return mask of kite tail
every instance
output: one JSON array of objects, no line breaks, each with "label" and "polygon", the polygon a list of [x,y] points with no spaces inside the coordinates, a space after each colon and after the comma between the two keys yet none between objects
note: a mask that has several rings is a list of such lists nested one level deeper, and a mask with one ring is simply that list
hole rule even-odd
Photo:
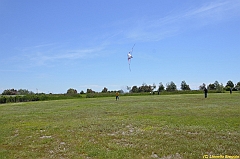
[{"label": "kite tail", "polygon": [[131,73],[131,71],[130,64],[129,65],[129,69]]}]

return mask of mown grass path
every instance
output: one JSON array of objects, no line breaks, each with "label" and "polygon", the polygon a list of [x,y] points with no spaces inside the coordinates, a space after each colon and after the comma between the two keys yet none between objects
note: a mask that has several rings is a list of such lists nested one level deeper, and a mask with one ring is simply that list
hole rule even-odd
[{"label": "mown grass path", "polygon": [[240,155],[240,94],[212,94],[206,99],[201,94],[189,95],[178,95],[128,96],[120,97],[120,101],[115,101],[115,97],[96,98],[88,99],[73,99],[53,101],[35,102],[4,104],[0,104],[0,158],[107,158],[172,158],[203,158],[203,155]]}]

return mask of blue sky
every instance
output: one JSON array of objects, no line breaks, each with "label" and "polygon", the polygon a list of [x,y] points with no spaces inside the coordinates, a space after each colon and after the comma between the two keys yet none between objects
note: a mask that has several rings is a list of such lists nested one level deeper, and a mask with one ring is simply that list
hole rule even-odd
[{"label": "blue sky", "polygon": [[[227,81],[232,80],[234,84],[240,81],[239,69],[240,49],[240,0],[234,0],[200,0],[196,1],[188,0],[153,0],[147,1],[129,0],[28,0],[0,0],[0,93],[6,89],[27,89],[34,92],[55,93],[66,93],[69,88],[73,88],[80,92],[90,88],[95,91],[101,91],[105,86],[110,90],[126,90],[127,86],[140,86],[144,83],[150,85],[154,83],[158,86],[161,81],[165,85],[172,80],[180,90],[181,81],[185,80],[191,89],[197,89],[203,83],[209,84],[217,81],[226,85]],[[131,72],[129,69],[127,55],[135,43],[131,65]]]}]

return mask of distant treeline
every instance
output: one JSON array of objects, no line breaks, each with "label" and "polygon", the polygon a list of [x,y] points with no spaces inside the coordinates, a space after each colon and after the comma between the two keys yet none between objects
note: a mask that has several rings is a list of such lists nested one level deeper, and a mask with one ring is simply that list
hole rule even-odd
[{"label": "distant treeline", "polygon": [[71,88],[67,90],[66,94],[51,94],[37,93],[35,94],[31,91],[26,90],[28,89],[21,89],[17,90],[13,89],[7,89],[2,92],[2,96],[0,96],[0,104],[3,103],[26,102],[33,101],[58,100],[63,99],[70,99],[84,97],[88,98],[107,97],[114,97],[116,94],[116,92],[120,92],[120,96],[129,96],[152,95],[158,95],[181,94],[198,94],[203,93],[204,88],[207,88],[209,93],[223,93],[227,91],[240,91],[240,82],[237,82],[237,84],[234,84],[230,79],[226,84],[225,86],[217,81],[211,84],[207,85],[204,82],[203,84],[199,86],[199,90],[191,90],[188,84],[184,81],[181,82],[181,90],[178,90],[176,84],[172,81],[166,84],[166,88],[160,81],[158,88],[155,84],[151,85],[146,85],[148,84],[144,83],[140,86],[136,86],[136,85],[131,87],[127,86],[128,93],[126,93],[122,90],[114,91],[109,91],[105,86],[101,92],[96,92],[91,89],[87,89],[86,93],[85,94],[82,90],[79,94],[76,89]]},{"label": "distant treeline", "polygon": [[[161,91],[146,92],[132,93],[126,93],[122,92],[122,94],[120,91],[120,97],[123,96],[134,96],[151,95],[164,95],[181,94],[202,94],[205,92],[202,90],[188,90],[184,91],[182,90],[168,91],[165,90]],[[113,97],[117,94],[114,92],[100,93],[94,92],[92,93],[86,93],[86,98],[91,98],[108,97]],[[220,91],[217,90],[209,90],[208,93],[225,93],[225,91],[218,92]]]},{"label": "distant treeline", "polygon": [[[110,97],[114,97],[116,96],[116,92],[108,92],[104,93],[100,92],[91,92],[93,93],[79,94],[43,94],[45,93],[38,94],[18,95],[4,95],[0,96],[0,104],[7,103],[27,102],[34,101],[39,101],[56,100],[67,99],[86,98],[91,98]],[[120,92],[120,99],[122,95],[123,96],[135,96],[154,95],[163,95],[182,94],[201,94],[205,93],[201,90],[185,90],[187,91],[180,90],[172,91],[168,91],[163,90],[163,91],[144,92],[134,93],[128,93]],[[208,93],[223,93],[227,91],[222,91],[220,92],[216,90],[209,90]]]}]

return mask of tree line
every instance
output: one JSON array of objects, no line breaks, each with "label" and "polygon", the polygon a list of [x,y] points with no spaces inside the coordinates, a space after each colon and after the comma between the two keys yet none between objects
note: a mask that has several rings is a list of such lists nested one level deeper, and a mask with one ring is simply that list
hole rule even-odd
[{"label": "tree line", "polygon": [[[166,91],[170,92],[174,91],[178,91],[177,86],[173,81],[166,83],[166,86],[163,85],[161,81],[156,91],[156,86],[155,84],[151,85],[148,85],[144,83],[143,82],[142,86],[138,86],[128,87],[127,85],[127,91],[128,89],[130,93],[149,92],[158,91],[156,92]],[[204,90],[204,88],[206,88],[210,90],[215,90],[218,92],[228,91],[230,90],[235,91],[239,90],[240,92],[240,81],[235,84],[230,80],[226,83],[226,85],[225,86],[217,81],[213,82],[215,83],[211,83],[208,85],[207,86],[204,82],[203,84],[199,86],[199,90]],[[187,81],[182,81],[180,87],[181,85],[180,89],[183,91],[189,91],[191,90],[190,86],[185,82]]]},{"label": "tree line", "polygon": [[17,90],[13,89],[6,89],[8,90],[4,90],[2,93],[2,95],[24,95],[31,94],[35,94],[35,93],[26,89],[21,89]]},{"label": "tree line", "polygon": [[158,86],[158,88],[155,84],[151,85],[146,85],[148,84],[144,83],[140,86],[136,86],[136,85],[131,87],[127,86],[127,90],[130,92],[125,94],[123,90],[121,90],[109,91],[105,86],[100,93],[92,90],[90,88],[86,90],[86,94],[83,90],[79,93],[78,94],[77,90],[72,88],[68,89],[66,93],[62,94],[56,94],[48,93],[50,94],[40,93],[35,93],[26,89],[18,89],[20,90],[10,89],[5,90],[2,92],[2,96],[0,96],[0,103],[19,102],[37,101],[50,100],[69,99],[83,97],[89,98],[100,97],[115,96],[116,91],[117,92],[122,93],[122,95],[145,95],[150,92],[151,94],[155,94],[156,92],[164,94],[187,93],[199,93],[206,88],[213,92],[218,92],[220,93],[226,91],[240,91],[240,82],[237,82],[235,85],[230,79],[226,84],[225,86],[217,81],[208,85],[207,86],[204,82],[203,84],[199,86],[199,90],[191,90],[190,86],[184,81],[181,82],[181,91],[178,90],[176,85],[173,81],[169,82],[164,86],[161,81]]},{"label": "tree line", "polygon": [[[167,83],[166,83],[165,87],[162,83],[161,81],[158,86],[158,87],[153,83],[152,85],[148,85],[145,83],[144,82],[141,86],[137,86],[135,85],[131,87],[129,86],[127,86],[127,91],[128,89],[129,93],[133,93],[152,92],[160,92],[164,91],[171,92],[177,91],[177,85],[172,81]],[[240,91],[240,81],[235,84],[230,80],[226,83],[226,85],[225,86],[217,81],[208,85],[207,86],[204,82],[203,84],[199,86],[198,90],[204,90],[204,88],[207,88],[209,90],[214,90],[217,92],[231,91],[230,90],[230,89],[233,91]],[[101,92],[97,92],[89,88],[86,91],[86,95],[87,94],[102,93],[112,93],[117,92],[124,93],[124,91],[122,90],[109,91],[107,87],[104,87]],[[182,81],[180,86],[180,90],[185,91],[191,91],[191,89],[189,85],[187,84],[185,80],[183,81]],[[75,89],[70,88],[67,92],[67,94],[72,93],[77,94],[77,90]],[[81,94],[84,94],[85,92],[83,90],[79,93]]]},{"label": "tree line", "polygon": [[[166,91],[170,92],[177,91],[177,85],[172,81],[167,83],[166,83],[165,87],[162,83],[161,81],[158,86],[158,87],[153,83],[152,85],[148,85],[145,83],[144,82],[141,86],[137,86],[135,85],[131,87],[129,86],[127,86],[127,90],[131,93],[151,92],[155,92],[153,91],[159,92]],[[230,91],[230,90],[235,91],[240,91],[240,81],[235,84],[230,80],[228,80],[225,86],[217,81],[208,85],[207,86],[204,82],[203,84],[199,86],[199,90],[204,90],[202,89],[207,88],[209,90],[216,90],[217,92]],[[20,90],[12,89],[7,89],[2,92],[2,95],[30,95],[37,94],[39,93],[35,93],[26,89],[18,89]],[[78,93],[76,89],[70,88],[69,88],[66,93],[67,95],[86,94],[84,93],[90,94],[95,93],[99,93],[89,88],[84,92],[83,90]],[[190,91],[191,89],[189,85],[187,84],[185,80],[181,81],[180,90],[185,91]],[[109,91],[107,87],[104,87],[100,93],[111,93],[117,92],[124,93],[124,91],[122,90]]]},{"label": "tree line", "polygon": [[[169,82],[164,86],[161,81],[158,87],[153,83],[152,85],[148,85],[145,83],[144,82],[141,86],[137,86],[135,85],[131,87],[129,86],[127,86],[127,91],[128,89],[129,93],[133,93],[152,92],[160,92],[165,91],[170,92],[177,91],[177,85],[172,81],[170,82]],[[198,90],[204,90],[204,88],[207,88],[209,90],[216,90],[216,92],[230,91],[230,88],[232,91],[236,91],[239,90],[240,92],[240,81],[235,84],[230,80],[226,83],[226,85],[225,86],[217,81],[208,85],[207,86],[204,82],[202,85],[200,85]],[[185,80],[183,81],[182,81],[180,86],[180,90],[185,91],[191,91],[191,89],[189,85],[187,84]],[[104,87],[100,93],[111,93],[117,92],[124,93],[124,91],[122,90],[109,91],[107,87]],[[68,88],[67,94],[77,94],[77,90],[72,88],[70,88],[69,90]],[[87,94],[99,93],[89,88],[86,91]],[[85,92],[83,90],[79,93],[81,94],[84,94]]]}]

